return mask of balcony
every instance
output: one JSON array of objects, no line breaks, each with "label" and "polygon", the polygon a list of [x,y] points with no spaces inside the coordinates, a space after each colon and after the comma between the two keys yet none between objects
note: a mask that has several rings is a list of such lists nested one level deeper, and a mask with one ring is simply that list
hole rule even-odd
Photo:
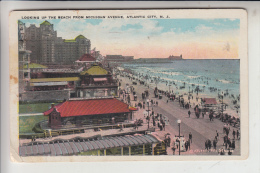
[{"label": "balcony", "polygon": [[118,84],[116,83],[107,83],[103,84],[81,84],[83,85],[76,87],[79,88],[89,88],[87,89],[94,88],[92,89],[97,88],[117,88],[118,86]]}]

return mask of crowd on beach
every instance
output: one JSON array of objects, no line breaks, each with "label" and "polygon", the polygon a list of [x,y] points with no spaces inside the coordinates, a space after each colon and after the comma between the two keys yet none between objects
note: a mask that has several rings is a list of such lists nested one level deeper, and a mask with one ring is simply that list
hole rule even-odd
[{"label": "crowd on beach", "polygon": [[177,72],[172,72],[168,70],[162,71],[157,71],[151,68],[145,68],[145,70],[141,72],[134,71],[130,69],[125,68],[123,72],[131,78],[132,78],[136,81],[140,81],[140,84],[149,85],[155,88],[157,85],[163,90],[170,93],[174,90],[175,94],[179,95],[183,95],[184,99],[188,99],[187,97],[195,94],[196,100],[199,100],[199,97],[214,97],[220,101],[224,101],[223,105],[229,113],[236,117],[240,117],[240,94],[236,94],[233,89],[224,89],[219,86],[213,84],[218,83],[226,83],[237,84],[237,81],[234,81],[234,79],[222,79],[204,76],[197,76],[195,73],[194,76],[189,76],[184,80],[179,80],[181,79],[176,80],[175,76],[177,76],[180,74]]},{"label": "crowd on beach", "polygon": [[[212,122],[214,119],[218,119],[224,123],[225,131],[222,132],[226,134],[223,139],[223,144],[224,148],[219,149],[219,154],[222,155],[224,151],[228,149],[228,155],[233,153],[231,151],[235,149],[235,137],[236,135],[238,140],[240,135],[239,129],[240,125],[240,118],[221,112],[217,112],[214,108],[210,109],[202,108],[203,103],[202,98],[199,97],[199,93],[202,92],[206,88],[200,89],[198,86],[187,93],[187,101],[184,96],[186,94],[181,94],[172,90],[162,90],[157,87],[157,83],[158,84],[163,81],[147,76],[145,77],[149,79],[156,84],[156,87],[154,89],[154,97],[161,100],[163,96],[167,98],[167,104],[171,102],[179,102],[180,108],[188,110],[188,116],[190,117],[192,111],[198,119],[201,115],[203,119],[207,115]],[[146,110],[146,106],[150,106],[152,108],[158,105],[158,101],[154,100],[153,99],[149,100],[149,87],[151,86],[151,82],[149,86],[149,84],[140,79],[142,74],[135,74],[130,70],[123,75],[120,73],[123,76],[129,78],[130,81],[132,81],[132,85],[128,84],[127,88],[120,88],[119,93],[120,98],[128,104],[137,108]],[[150,112],[148,108],[148,110],[144,118],[148,124],[148,127],[151,120],[153,127],[158,127],[161,131],[165,129],[165,120],[163,115],[159,113],[156,114],[153,110],[153,108]],[[216,129],[216,136],[212,140],[208,139],[205,142],[205,149],[210,151],[212,146],[215,151],[217,148],[217,144],[219,141],[219,134]],[[137,99],[137,95],[135,90],[133,86],[138,84],[143,85],[148,88],[141,95],[140,101]],[[191,141],[190,136],[189,139],[183,143],[186,151],[189,150]],[[233,126],[234,128],[238,128],[237,131],[233,130],[233,139],[231,140],[229,136],[230,126]],[[170,136],[165,137],[165,141],[169,147],[171,142]],[[177,87],[176,83],[166,81],[166,86],[173,85]],[[132,93],[135,103],[132,105],[130,97]],[[219,89],[210,87],[210,91],[214,92]],[[136,124],[135,129],[138,129],[138,121],[140,125],[140,120],[136,120]],[[175,153],[176,145],[178,149],[178,144],[173,146],[173,150]],[[222,97],[228,96],[228,92],[225,92]],[[222,108],[227,105],[221,104]],[[178,87],[180,88],[185,87],[185,81],[184,86]],[[230,97],[234,97],[232,94]]]}]

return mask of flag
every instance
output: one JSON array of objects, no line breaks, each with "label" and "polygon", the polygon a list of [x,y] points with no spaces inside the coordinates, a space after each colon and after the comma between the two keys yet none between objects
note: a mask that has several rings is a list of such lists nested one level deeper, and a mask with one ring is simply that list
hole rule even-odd
[{"label": "flag", "polygon": [[91,50],[91,54],[95,53],[96,49],[97,48],[95,48]]}]

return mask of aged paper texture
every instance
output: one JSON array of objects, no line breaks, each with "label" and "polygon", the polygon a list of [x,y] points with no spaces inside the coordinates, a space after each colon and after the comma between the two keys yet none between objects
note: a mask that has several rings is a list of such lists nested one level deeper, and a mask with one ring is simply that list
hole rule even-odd
[{"label": "aged paper texture", "polygon": [[55,162],[116,161],[134,161],[145,160],[150,161],[183,160],[239,160],[248,158],[248,69],[247,46],[247,12],[241,9],[213,9],[209,10],[189,9],[168,10],[88,10],[60,11],[14,11],[10,13],[10,133],[11,160],[17,162]]}]

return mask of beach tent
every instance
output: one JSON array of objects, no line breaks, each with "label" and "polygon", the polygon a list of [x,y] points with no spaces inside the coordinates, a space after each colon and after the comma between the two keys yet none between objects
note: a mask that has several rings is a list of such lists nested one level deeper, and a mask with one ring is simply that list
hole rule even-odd
[{"label": "beach tent", "polygon": [[204,105],[216,105],[217,103],[216,99],[214,98],[205,98],[203,99]]},{"label": "beach tent", "polygon": [[218,104],[215,98],[203,98],[202,100],[203,102],[202,107],[206,109],[214,109],[219,106],[218,105]]}]

